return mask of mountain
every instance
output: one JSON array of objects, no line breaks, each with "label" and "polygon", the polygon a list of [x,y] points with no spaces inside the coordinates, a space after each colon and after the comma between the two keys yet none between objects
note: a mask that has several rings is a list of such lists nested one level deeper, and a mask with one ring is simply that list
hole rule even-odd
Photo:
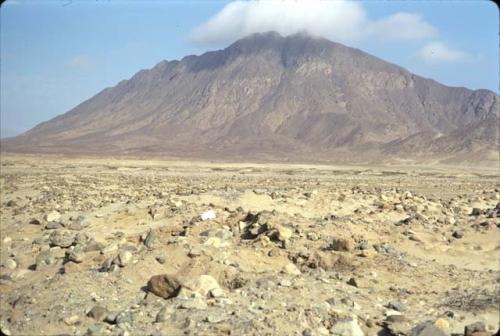
[{"label": "mountain", "polygon": [[38,125],[22,135],[2,141],[2,151],[18,152],[74,153],[148,155],[191,158],[252,159],[302,161],[367,161],[436,159],[448,161],[496,162],[499,104],[499,96],[488,90],[473,90],[445,86],[430,79],[425,79],[359,50],[302,33],[284,37],[273,32],[250,35],[221,50],[208,52],[198,56],[187,56],[179,61],[162,61],[149,70],[141,70],[131,78],[103,91],[64,114]]}]

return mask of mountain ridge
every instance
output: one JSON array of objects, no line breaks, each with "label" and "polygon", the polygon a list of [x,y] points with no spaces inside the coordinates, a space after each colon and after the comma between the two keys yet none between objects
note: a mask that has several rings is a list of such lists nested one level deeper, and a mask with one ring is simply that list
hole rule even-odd
[{"label": "mountain ridge", "polygon": [[470,151],[473,158],[491,160],[491,153],[497,146],[499,96],[487,89],[473,90],[460,87],[448,87],[433,80],[418,76],[399,66],[384,61],[360,50],[302,33],[284,37],[276,33],[251,34],[224,49],[184,57],[180,60],[161,61],[149,70],[144,69],[114,86],[105,89],[64,114],[38,125],[20,136],[2,140],[3,150],[18,152],[63,152],[67,151],[123,154],[148,153],[169,156],[275,158],[355,161],[351,156],[359,156],[360,160],[377,156],[407,158],[411,148],[416,157],[440,157],[449,161]]}]

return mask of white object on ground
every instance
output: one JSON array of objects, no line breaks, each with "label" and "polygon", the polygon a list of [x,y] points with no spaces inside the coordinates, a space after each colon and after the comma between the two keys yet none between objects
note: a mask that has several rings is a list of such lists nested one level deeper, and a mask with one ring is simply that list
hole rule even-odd
[{"label": "white object on ground", "polygon": [[211,219],[215,219],[216,217],[216,215],[214,211],[213,210],[209,210],[207,211],[206,211],[201,214],[201,218],[203,221]]}]

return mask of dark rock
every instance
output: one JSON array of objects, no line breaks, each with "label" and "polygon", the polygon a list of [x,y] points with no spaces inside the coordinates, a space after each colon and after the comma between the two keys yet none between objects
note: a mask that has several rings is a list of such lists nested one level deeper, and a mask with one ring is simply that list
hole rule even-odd
[{"label": "dark rock", "polygon": [[153,249],[152,248],[155,242],[156,238],[156,237],[155,233],[151,230],[150,230],[147,235],[144,241],[144,245],[149,249]]},{"label": "dark rock", "polygon": [[305,329],[304,329],[302,333],[302,336],[312,336],[314,335],[311,329],[309,328]]},{"label": "dark rock", "polygon": [[446,333],[437,327],[430,321],[426,321],[426,322],[421,323],[414,327],[411,331],[410,335],[413,336],[447,336]]},{"label": "dark rock", "polygon": [[181,287],[181,284],[179,280],[176,276],[168,274],[164,274],[162,275],[158,275],[154,276],[148,281],[147,288],[149,291],[156,295],[168,299],[177,296],[178,293]]},{"label": "dark rock", "polygon": [[334,238],[331,244],[331,249],[332,249],[336,251],[346,252],[351,251],[355,248],[355,244],[353,240],[350,238]]},{"label": "dark rock", "polygon": [[114,312],[109,312],[104,319],[104,321],[110,324],[115,324],[118,313]]},{"label": "dark rock", "polygon": [[480,216],[482,214],[482,210],[478,208],[473,208],[471,214],[473,216]]},{"label": "dark rock", "polygon": [[358,281],[355,278],[351,277],[347,282],[347,284],[351,285],[355,287],[359,287]]},{"label": "dark rock", "polygon": [[56,229],[60,229],[62,227],[60,223],[56,222],[49,222],[45,225],[45,229],[51,230]]},{"label": "dark rock", "polygon": [[461,230],[457,230],[453,232],[452,236],[457,239],[459,239],[463,238],[464,234],[465,233]]},{"label": "dark rock", "polygon": [[40,225],[41,223],[41,221],[35,218],[34,218],[30,220],[29,223],[30,224],[36,225]]},{"label": "dark rock", "polygon": [[106,259],[101,266],[100,270],[103,272],[111,272],[117,269],[118,266],[114,263],[115,258],[116,257],[112,256]]},{"label": "dark rock", "polygon": [[390,323],[401,323],[407,321],[406,317],[403,315],[389,315],[391,316],[387,316],[386,321]]},{"label": "dark rock", "polygon": [[401,312],[405,311],[405,306],[401,301],[397,300],[391,300],[387,305],[388,308]]},{"label": "dark rock", "polygon": [[471,336],[475,333],[478,332],[482,332],[486,331],[486,327],[484,322],[480,321],[473,323],[466,326],[464,330],[465,336]]},{"label": "dark rock", "polygon": [[333,297],[328,299],[327,298],[326,302],[331,305],[333,306],[336,305],[336,299]]}]

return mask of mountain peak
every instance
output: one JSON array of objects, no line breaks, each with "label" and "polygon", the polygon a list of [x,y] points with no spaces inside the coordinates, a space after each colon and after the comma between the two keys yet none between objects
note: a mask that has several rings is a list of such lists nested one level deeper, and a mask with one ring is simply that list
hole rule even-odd
[{"label": "mountain peak", "polygon": [[78,152],[137,153],[160,153],[173,156],[198,157],[213,155],[221,157],[260,157],[265,156],[304,159],[338,159],[340,155],[363,157],[383,157],[388,153],[395,156],[460,155],[474,151],[487,158],[490,152],[496,149],[495,127],[500,103],[498,96],[488,91],[473,91],[448,87],[414,75],[403,69],[361,51],[304,32],[283,36],[275,32],[253,34],[239,40],[223,50],[211,51],[199,56],[186,56],[180,61],[161,62],[152,69],[138,72],[134,77],[102,92],[63,115],[41,124],[23,135],[3,143],[4,147],[14,151]]},{"label": "mountain peak", "polygon": [[312,35],[306,31],[301,31],[290,35],[284,36],[274,31],[270,31],[268,32],[252,34],[238,40],[225,49],[235,52],[250,53],[265,50],[281,50],[285,49],[288,51],[301,49],[305,52],[317,51],[318,49],[322,50],[331,48],[337,44],[326,39]]}]

